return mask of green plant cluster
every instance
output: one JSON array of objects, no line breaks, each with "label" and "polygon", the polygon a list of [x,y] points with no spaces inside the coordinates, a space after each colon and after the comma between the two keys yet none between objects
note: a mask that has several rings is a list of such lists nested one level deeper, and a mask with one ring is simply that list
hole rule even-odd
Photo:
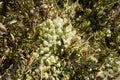
[{"label": "green plant cluster", "polygon": [[120,75],[120,17],[120,1],[114,0],[57,0],[1,0],[0,3],[0,79],[5,80],[111,80],[115,78]]}]

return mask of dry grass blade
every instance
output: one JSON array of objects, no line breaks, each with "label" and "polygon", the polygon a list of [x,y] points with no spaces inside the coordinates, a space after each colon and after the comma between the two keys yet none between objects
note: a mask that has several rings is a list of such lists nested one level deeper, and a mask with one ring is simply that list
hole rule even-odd
[{"label": "dry grass blade", "polygon": [[0,31],[6,32],[7,30],[5,26],[5,24],[4,26],[1,22],[0,24]]}]

